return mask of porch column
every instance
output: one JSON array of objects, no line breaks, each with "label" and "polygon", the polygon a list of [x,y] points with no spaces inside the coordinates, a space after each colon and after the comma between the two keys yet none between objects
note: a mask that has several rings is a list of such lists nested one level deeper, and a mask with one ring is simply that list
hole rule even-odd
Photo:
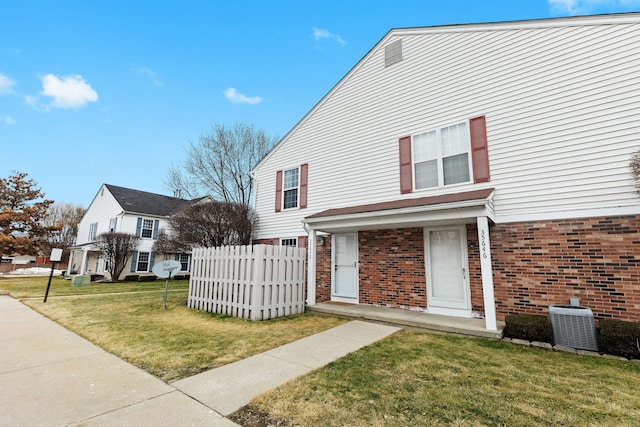
[{"label": "porch column", "polygon": [[73,261],[74,250],[70,250],[69,253],[69,257],[68,259],[66,272],[65,276],[70,276],[71,274],[72,265]]},{"label": "porch column", "polygon": [[88,252],[88,248],[84,247],[86,248],[83,248],[83,252],[82,261],[80,269],[80,275],[84,275],[86,271],[85,270],[86,263]]},{"label": "porch column", "polygon": [[308,255],[307,270],[307,305],[316,305],[316,243],[317,237],[316,230],[309,228],[307,255]]},{"label": "porch column", "polygon": [[481,267],[482,282],[485,314],[485,327],[489,330],[497,330],[497,325],[492,268],[488,220],[488,217],[477,217],[477,224],[479,244]]}]

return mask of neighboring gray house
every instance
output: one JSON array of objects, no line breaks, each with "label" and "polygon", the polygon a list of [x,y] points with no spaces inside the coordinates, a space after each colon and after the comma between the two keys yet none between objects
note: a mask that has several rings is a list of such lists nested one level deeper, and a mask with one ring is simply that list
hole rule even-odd
[{"label": "neighboring gray house", "polygon": [[[156,257],[152,250],[153,244],[157,237],[160,229],[168,230],[168,218],[190,204],[204,199],[188,200],[111,185],[103,184],[89,206],[78,227],[76,246],[72,247],[69,262],[69,270],[81,274],[103,274],[108,276],[104,260],[96,249],[94,243],[98,235],[108,232],[119,232],[135,234],[141,238],[137,249],[133,254],[129,268],[126,268],[122,275],[134,273],[147,273],[151,271]],[[174,259],[179,260],[182,265],[181,271],[190,272],[191,255],[187,253],[173,255]]]}]

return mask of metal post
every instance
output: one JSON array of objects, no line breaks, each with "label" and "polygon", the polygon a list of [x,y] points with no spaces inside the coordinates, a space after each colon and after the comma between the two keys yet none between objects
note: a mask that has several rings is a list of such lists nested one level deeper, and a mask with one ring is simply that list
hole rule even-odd
[{"label": "metal post", "polygon": [[49,292],[52,279],[53,271],[54,271],[54,267],[56,263],[52,262],[52,264],[49,278],[48,283],[45,294],[43,302],[46,303],[47,301],[48,294]]}]

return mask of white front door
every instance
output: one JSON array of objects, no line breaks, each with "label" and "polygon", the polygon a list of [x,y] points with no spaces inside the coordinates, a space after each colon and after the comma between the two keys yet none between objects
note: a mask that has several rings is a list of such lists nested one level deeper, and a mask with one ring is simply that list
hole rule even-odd
[{"label": "white front door", "polygon": [[358,303],[358,278],[357,233],[346,233],[344,234],[334,234],[332,237],[332,262],[333,266],[332,279],[332,300],[334,301]]},{"label": "white front door", "polygon": [[466,317],[471,317],[470,291],[469,287],[466,230],[465,226],[453,226],[451,227],[444,227],[425,229],[425,235],[427,282],[428,312],[432,313]]}]

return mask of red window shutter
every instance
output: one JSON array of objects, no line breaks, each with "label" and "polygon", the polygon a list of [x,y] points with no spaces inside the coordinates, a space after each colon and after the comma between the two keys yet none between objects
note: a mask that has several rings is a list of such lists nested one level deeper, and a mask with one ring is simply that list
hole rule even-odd
[{"label": "red window shutter", "polygon": [[402,194],[411,193],[412,191],[412,169],[411,146],[411,136],[407,136],[399,139],[399,149],[400,171],[400,188]]},{"label": "red window shutter", "polygon": [[308,164],[302,164],[300,167],[300,193],[299,200],[300,208],[302,209],[307,207],[307,200],[308,178]]},{"label": "red window shutter", "polygon": [[486,122],[485,115],[470,119],[470,133],[474,179],[474,183],[488,182],[490,179],[490,175],[487,140],[486,127]]},{"label": "red window shutter", "polygon": [[275,210],[276,212],[280,212],[282,208],[282,194],[283,176],[283,172],[284,171],[280,170],[276,172],[276,187],[275,206]]},{"label": "red window shutter", "polygon": [[298,247],[301,248],[306,248],[307,244],[307,236],[299,236],[298,239]]}]

